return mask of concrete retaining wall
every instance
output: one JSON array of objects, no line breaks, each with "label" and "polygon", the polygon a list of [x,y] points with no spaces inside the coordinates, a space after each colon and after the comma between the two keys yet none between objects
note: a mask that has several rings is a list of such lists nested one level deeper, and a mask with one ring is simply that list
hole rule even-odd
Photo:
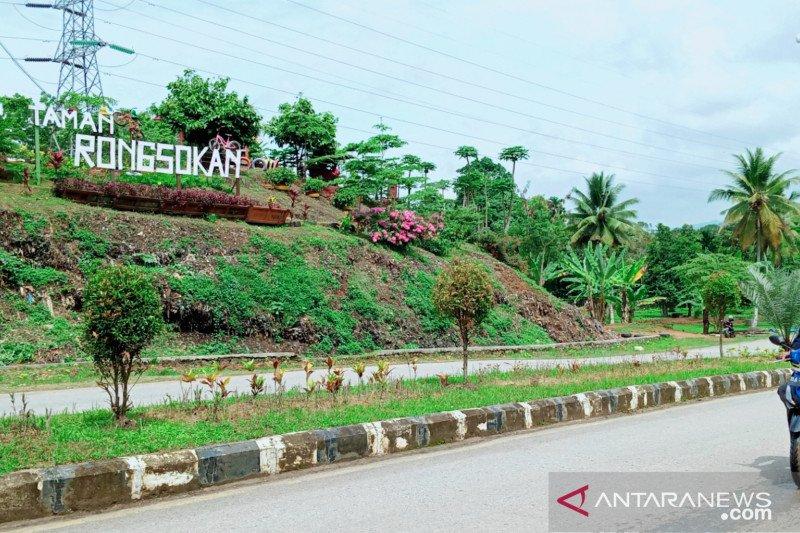
[{"label": "concrete retaining wall", "polygon": [[14,472],[0,478],[0,523],[79,511],[94,511],[138,500],[185,492],[255,477],[271,475],[360,458],[372,457],[565,422],[640,411],[644,409],[675,404],[680,402],[775,387],[785,382],[790,372],[784,369],[771,370],[630,387],[584,393],[523,403],[514,403],[319,430],[305,431],[228,444],[205,446],[200,448]]}]

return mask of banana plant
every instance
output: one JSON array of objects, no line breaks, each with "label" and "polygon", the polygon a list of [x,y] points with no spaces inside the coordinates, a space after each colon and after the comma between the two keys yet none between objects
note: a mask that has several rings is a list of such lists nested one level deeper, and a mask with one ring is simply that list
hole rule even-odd
[{"label": "banana plant", "polygon": [[566,254],[561,263],[563,279],[570,288],[570,293],[576,301],[584,301],[591,316],[596,320],[603,321],[606,315],[609,303],[613,303],[618,296],[619,280],[619,272],[624,266],[624,253],[618,253],[601,244],[596,245],[590,244],[583,249],[581,256],[573,249]]}]

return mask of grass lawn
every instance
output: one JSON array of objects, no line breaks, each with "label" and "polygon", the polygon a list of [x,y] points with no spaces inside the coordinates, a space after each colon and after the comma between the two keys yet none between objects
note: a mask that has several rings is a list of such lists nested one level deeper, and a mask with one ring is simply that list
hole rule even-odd
[{"label": "grass lawn", "polygon": [[450,386],[442,387],[437,378],[393,382],[384,387],[373,384],[344,390],[335,396],[323,391],[308,396],[303,392],[290,391],[281,396],[237,397],[229,398],[216,407],[209,401],[188,401],[135,409],[130,414],[136,424],[134,429],[121,429],[114,424],[108,411],[98,410],[73,414],[57,414],[48,419],[39,416],[0,418],[0,474],[25,468],[192,447],[208,444],[235,441],[294,431],[329,427],[444,411],[543,398],[629,385],[687,379],[695,377],[776,368],[770,357],[758,355],[720,359],[690,359],[642,364],[630,364],[547,370],[516,369],[509,372],[488,372],[471,377],[469,387],[462,387],[455,378]]},{"label": "grass lawn", "polygon": [[[577,358],[611,356],[638,353],[653,353],[713,346],[717,344],[717,339],[710,337],[705,338],[662,338],[639,341],[632,339],[612,345],[546,349],[546,350],[501,353],[497,352],[475,353],[470,354],[471,359],[500,359]],[[46,388],[60,388],[90,386],[94,384],[98,377],[90,363],[83,363],[45,365],[33,368],[0,368],[0,393],[18,392]],[[203,374],[204,364],[195,362],[191,363],[153,363],[145,372],[140,381],[144,382],[178,378],[183,373],[193,369]],[[364,361],[372,365],[380,359],[361,356],[344,356],[336,358],[338,365],[349,366],[359,361]],[[460,360],[460,354],[435,354],[418,357],[418,362],[433,361],[453,361]],[[225,374],[241,374],[246,372],[239,363],[233,363],[223,370]],[[409,363],[410,356],[388,358],[379,358],[394,364]],[[317,368],[324,366],[322,357],[310,357]],[[263,369],[271,369],[271,365],[267,360],[258,364]],[[737,341],[742,342],[748,339],[739,338],[730,340],[726,339],[727,345]],[[289,363],[289,367],[296,365],[299,370],[300,363]],[[634,346],[640,346],[643,350],[635,351]]]}]

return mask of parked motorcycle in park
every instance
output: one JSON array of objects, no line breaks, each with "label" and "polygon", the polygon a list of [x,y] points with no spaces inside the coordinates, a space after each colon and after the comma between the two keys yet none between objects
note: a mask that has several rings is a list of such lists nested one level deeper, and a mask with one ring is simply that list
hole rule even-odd
[{"label": "parked motorcycle in park", "polygon": [[786,408],[787,418],[790,440],[789,454],[791,475],[796,485],[800,488],[800,331],[795,337],[791,345],[787,343],[777,335],[772,335],[768,338],[772,343],[786,350],[787,353],[779,357],[776,361],[789,361],[792,366],[792,373],[787,383],[778,387],[778,394]]},{"label": "parked motorcycle in park", "polygon": [[734,338],[735,336],[734,323],[733,318],[728,317],[724,320],[722,324],[722,333],[724,338]]}]

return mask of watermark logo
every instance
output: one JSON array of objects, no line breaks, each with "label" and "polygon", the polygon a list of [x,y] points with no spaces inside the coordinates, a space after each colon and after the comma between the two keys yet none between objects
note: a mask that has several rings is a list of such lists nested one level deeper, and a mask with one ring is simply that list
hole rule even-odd
[{"label": "watermark logo", "polygon": [[633,524],[641,531],[660,530],[683,531],[727,531],[736,523],[769,525],[769,529],[775,531],[786,530],[795,531],[800,516],[794,484],[787,484],[786,488],[766,481],[760,474],[747,472],[731,473],[683,472],[564,472],[549,474],[549,530],[554,531],[629,531]]},{"label": "watermark logo", "polygon": [[[583,505],[585,504],[587,498],[586,494],[589,488],[588,484],[564,494],[556,499],[557,503],[586,517],[589,517],[589,512],[583,509]],[[569,500],[578,495],[580,495],[580,502],[577,506],[569,501]]]}]

